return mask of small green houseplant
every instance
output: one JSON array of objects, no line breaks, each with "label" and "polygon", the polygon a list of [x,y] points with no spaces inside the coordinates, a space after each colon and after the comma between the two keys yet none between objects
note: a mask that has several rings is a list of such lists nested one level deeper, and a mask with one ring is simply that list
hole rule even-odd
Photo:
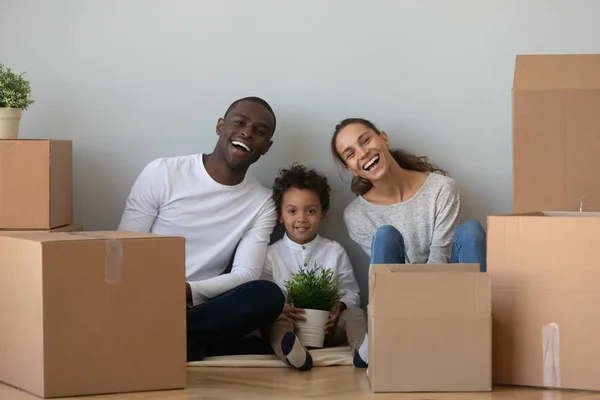
[{"label": "small green houseplant", "polygon": [[3,64],[0,64],[0,139],[18,139],[19,125],[23,110],[27,110],[34,101],[31,97],[31,89],[30,82],[24,78],[25,73],[17,74]]},{"label": "small green houseplant", "polygon": [[329,316],[329,313],[334,304],[342,299],[347,293],[339,289],[338,283],[333,271],[322,267],[315,264],[315,268],[307,269],[302,268],[299,272],[292,274],[290,280],[284,282],[287,294],[288,302],[295,307],[304,309],[306,321],[298,321],[298,337],[301,343],[308,347],[323,347],[325,332],[325,326]]}]

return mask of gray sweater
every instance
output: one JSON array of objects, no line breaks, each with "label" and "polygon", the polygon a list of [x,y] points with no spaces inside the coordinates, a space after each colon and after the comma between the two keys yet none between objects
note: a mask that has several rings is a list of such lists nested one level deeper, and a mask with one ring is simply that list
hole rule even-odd
[{"label": "gray sweater", "polygon": [[361,196],[352,201],[345,210],[343,216],[350,238],[362,246],[364,251],[370,256],[372,239],[378,227],[385,225],[392,225],[403,235],[406,253],[406,263],[418,264],[431,263],[449,263],[451,255],[454,233],[460,222],[461,214],[461,199],[455,182],[452,178],[431,172],[421,188],[409,200],[391,205],[375,205],[370,203]]}]

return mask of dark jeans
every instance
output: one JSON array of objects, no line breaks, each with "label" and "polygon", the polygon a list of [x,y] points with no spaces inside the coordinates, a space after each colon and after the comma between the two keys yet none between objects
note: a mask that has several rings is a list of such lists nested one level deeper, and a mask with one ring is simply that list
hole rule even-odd
[{"label": "dark jeans", "polygon": [[188,361],[198,361],[207,356],[235,354],[268,353],[272,351],[267,341],[257,337],[243,338],[255,330],[262,330],[274,322],[283,310],[285,298],[281,290],[275,283],[267,281],[251,281],[228,291],[202,304],[187,310],[187,355]]},{"label": "dark jeans", "polygon": [[[477,221],[469,220],[461,224],[457,229],[453,238],[453,244],[450,263],[457,263],[480,264],[480,272],[486,272],[486,234],[482,226]],[[372,240],[371,257],[371,264],[405,264],[405,246],[403,238],[400,232],[390,225],[385,225],[378,228]]]}]

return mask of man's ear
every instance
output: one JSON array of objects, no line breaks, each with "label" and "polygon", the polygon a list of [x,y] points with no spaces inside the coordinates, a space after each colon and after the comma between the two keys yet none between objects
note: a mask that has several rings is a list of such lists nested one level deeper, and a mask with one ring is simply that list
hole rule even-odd
[{"label": "man's ear", "polygon": [[224,124],[224,120],[223,118],[219,118],[219,119],[216,126],[216,131],[217,135],[220,135],[221,133],[222,128]]},{"label": "man's ear", "polygon": [[272,139],[269,143],[268,147],[262,152],[262,155],[265,155],[270,149],[273,143]]}]

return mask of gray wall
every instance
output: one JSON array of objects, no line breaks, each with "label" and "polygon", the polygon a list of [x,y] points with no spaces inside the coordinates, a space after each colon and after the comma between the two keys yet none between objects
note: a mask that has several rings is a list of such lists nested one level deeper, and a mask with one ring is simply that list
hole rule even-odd
[{"label": "gray wall", "polygon": [[333,207],[322,233],[346,244],[362,287],[366,290],[367,260],[349,241],[339,215],[352,197],[346,175],[343,181],[329,154],[329,139],[335,123],[346,116],[368,117],[389,133],[393,144],[430,157],[458,180],[464,200],[466,216],[484,222],[487,214],[511,212],[511,90],[514,59],[517,53],[600,53],[600,1],[508,0],[302,1],[151,1],[147,0],[77,1],[0,0],[0,61],[19,71],[28,71],[37,102],[24,115],[21,128],[23,138],[58,138],[74,140],[75,218],[88,230],[113,229],[117,226],[128,190],[143,166],[154,158],[212,150],[216,139],[214,125],[232,100],[247,95],[260,95],[273,105],[279,120],[273,150],[251,170],[263,184],[270,185],[278,169],[295,161],[315,167],[332,179]]}]

